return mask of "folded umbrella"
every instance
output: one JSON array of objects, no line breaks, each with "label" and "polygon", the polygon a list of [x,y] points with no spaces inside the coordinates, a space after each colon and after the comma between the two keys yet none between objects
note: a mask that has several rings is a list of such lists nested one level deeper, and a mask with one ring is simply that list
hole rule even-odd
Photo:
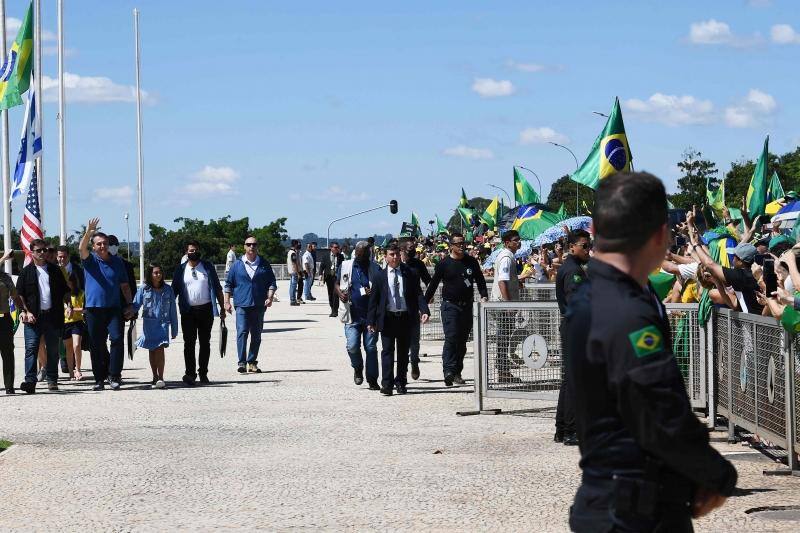
[{"label": "folded umbrella", "polygon": [[133,355],[137,348],[136,342],[138,338],[138,335],[136,330],[137,320],[133,318],[130,322],[127,334],[127,343],[128,355],[129,359],[133,360]]}]

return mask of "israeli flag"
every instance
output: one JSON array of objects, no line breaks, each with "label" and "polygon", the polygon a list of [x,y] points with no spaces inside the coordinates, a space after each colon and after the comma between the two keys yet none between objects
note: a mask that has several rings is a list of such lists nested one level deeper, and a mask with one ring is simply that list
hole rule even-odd
[{"label": "israeli flag", "polygon": [[32,74],[21,135],[21,144],[12,181],[12,190],[9,202],[24,192],[29,185],[35,159],[41,156],[42,148],[41,134],[38,130],[36,111],[36,103],[35,84]]}]

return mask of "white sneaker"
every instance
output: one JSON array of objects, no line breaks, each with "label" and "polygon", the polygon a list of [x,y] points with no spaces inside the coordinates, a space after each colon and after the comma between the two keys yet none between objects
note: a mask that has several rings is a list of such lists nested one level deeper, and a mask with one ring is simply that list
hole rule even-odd
[{"label": "white sneaker", "polygon": [[164,389],[166,386],[164,381],[159,379],[159,380],[156,381],[155,386],[156,389]]}]

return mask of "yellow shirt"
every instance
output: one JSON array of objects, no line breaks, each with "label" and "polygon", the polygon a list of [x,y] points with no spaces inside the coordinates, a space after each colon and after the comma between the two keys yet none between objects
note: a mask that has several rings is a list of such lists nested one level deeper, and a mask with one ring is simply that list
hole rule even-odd
[{"label": "yellow shirt", "polygon": [[681,303],[699,303],[701,295],[698,284],[695,280],[690,280],[686,285],[681,295]]},{"label": "yellow shirt", "polygon": [[[71,303],[73,308],[78,308],[83,309],[85,304],[85,295],[83,291],[80,291],[78,295],[71,295]],[[65,309],[65,324],[77,323],[83,321],[83,311],[76,311],[70,316]]]}]

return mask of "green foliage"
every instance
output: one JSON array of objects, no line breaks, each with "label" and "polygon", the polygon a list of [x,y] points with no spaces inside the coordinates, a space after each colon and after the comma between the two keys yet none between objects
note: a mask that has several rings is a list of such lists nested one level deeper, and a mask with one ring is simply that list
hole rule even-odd
[{"label": "green foliage", "polygon": [[13,444],[11,441],[0,439],[0,452],[1,452],[7,449]]},{"label": "green foliage", "polygon": [[259,241],[259,253],[271,262],[280,262],[284,260],[285,247],[280,243],[288,238],[285,227],[286,218],[280,218],[263,227],[251,229],[248,217],[232,220],[230,216],[206,222],[202,220],[182,217],[174,220],[178,223],[182,223],[182,227],[175,230],[169,230],[156,224],[149,224],[151,239],[145,249],[147,262],[158,262],[169,271],[171,267],[177,266],[185,251],[186,243],[191,240],[196,240],[200,245],[203,257],[213,263],[224,263],[230,244],[235,244],[237,255],[244,253],[243,246],[246,237],[252,233]]},{"label": "green foliage", "polygon": [[579,209],[579,214],[587,214],[586,207],[591,210],[593,209],[595,193],[593,189],[571,180],[569,175],[564,175],[554,182],[547,198],[546,204],[549,211],[557,212],[563,202],[568,216],[576,216],[576,193],[578,197]]},{"label": "green foliage", "polygon": [[[676,164],[683,174],[677,181],[678,193],[670,196],[670,200],[676,208],[691,209],[693,205],[701,206],[706,203],[706,196],[707,180],[709,180],[713,188],[719,184],[717,165],[709,160],[703,160],[701,152],[691,147],[687,147],[682,155],[682,160]],[[726,182],[726,196],[728,191]]]}]

